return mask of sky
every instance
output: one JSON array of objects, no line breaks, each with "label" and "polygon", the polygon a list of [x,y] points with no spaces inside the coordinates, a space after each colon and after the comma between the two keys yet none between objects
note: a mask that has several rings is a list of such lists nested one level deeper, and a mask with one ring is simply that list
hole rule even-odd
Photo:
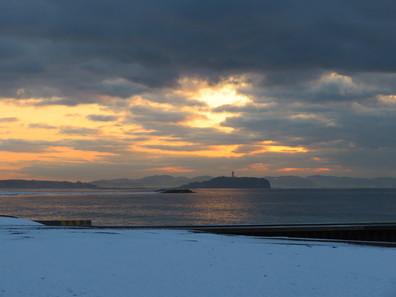
[{"label": "sky", "polygon": [[0,0],[0,179],[96,180],[106,178],[137,178],[149,175],[168,174],[176,176],[229,175],[234,170],[237,176],[328,175],[361,177],[396,176],[396,2],[392,0],[335,0],[331,1],[295,0],[258,1],[254,0],[95,0],[73,1],[47,0]]}]

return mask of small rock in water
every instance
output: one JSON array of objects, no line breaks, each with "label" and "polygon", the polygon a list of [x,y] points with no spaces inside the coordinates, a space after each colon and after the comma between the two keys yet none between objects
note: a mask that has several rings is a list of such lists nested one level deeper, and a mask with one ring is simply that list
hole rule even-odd
[{"label": "small rock in water", "polygon": [[159,191],[162,193],[192,193],[194,192],[189,189],[163,189]]}]

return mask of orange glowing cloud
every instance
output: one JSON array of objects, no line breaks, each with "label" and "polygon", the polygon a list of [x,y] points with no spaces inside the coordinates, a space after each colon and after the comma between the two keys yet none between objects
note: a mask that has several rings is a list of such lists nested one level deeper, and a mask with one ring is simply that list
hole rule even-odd
[{"label": "orange glowing cloud", "polygon": [[[44,152],[26,153],[28,152],[1,152],[2,160],[7,160],[7,165],[11,162],[24,162],[25,164],[30,161],[35,162],[40,161],[44,162],[56,160],[61,160],[64,162],[70,162],[74,163],[85,162],[90,162],[97,161],[105,156],[114,155],[110,153],[97,152],[91,151],[84,151],[74,150],[70,148],[64,147],[58,147],[56,148],[52,148]],[[20,163],[20,167],[23,167],[23,163]]]},{"label": "orange glowing cloud", "polygon": [[396,105],[396,95],[378,95],[376,98],[379,103],[386,105]]},{"label": "orange glowing cloud", "polygon": [[301,171],[305,171],[322,172],[330,171],[333,169],[329,168],[280,168],[282,169],[277,169],[277,171],[282,172],[286,172]]},{"label": "orange glowing cloud", "polygon": [[[2,113],[7,115],[7,118],[18,118],[18,120],[11,125],[7,125],[7,130],[0,133],[8,138],[31,140],[44,140],[48,141],[57,140],[62,140],[66,136],[61,132],[65,129],[72,128],[76,131],[82,129],[107,133],[111,135],[122,135],[121,128],[125,128],[129,126],[126,124],[122,127],[115,124],[108,124],[101,122],[96,122],[89,119],[92,114],[106,116],[118,116],[118,114],[104,110],[99,104],[91,104],[75,106],[61,106],[57,105],[41,106],[35,106],[36,100],[30,99],[28,100],[10,100],[0,101],[0,109]],[[75,138],[86,138],[86,134],[81,136],[76,133],[74,135]]]},{"label": "orange glowing cloud", "polygon": [[278,142],[274,141],[264,141],[262,142],[258,142],[254,143],[251,145],[241,145],[237,147],[235,152],[240,153],[244,155],[253,155],[261,153],[269,153],[267,152],[282,153],[289,154],[304,153],[309,152],[309,149],[301,146],[287,146],[278,144]]},{"label": "orange glowing cloud", "polygon": [[264,171],[269,169],[267,164],[263,163],[255,163],[253,164],[249,164],[247,167],[243,168],[237,170],[239,171]]},{"label": "orange glowing cloud", "polygon": [[[23,174],[12,171],[5,172],[0,169],[0,175],[1,179],[22,179],[31,178],[31,177],[25,174]],[[35,176],[34,179],[37,179]],[[49,178],[45,179],[48,180],[48,179]]]},{"label": "orange glowing cloud", "polygon": [[234,152],[238,145],[215,145],[207,146],[204,148],[197,148],[197,150],[186,151],[182,151],[178,150],[177,146],[174,146],[176,150],[172,150],[168,146],[167,149],[156,148],[152,148],[147,146],[139,146],[135,145],[131,147],[131,150],[136,151],[149,153],[153,154],[164,155],[192,156],[213,157],[239,157],[243,155]]},{"label": "orange glowing cloud", "polygon": [[151,171],[152,170],[160,171],[173,172],[194,172],[195,170],[182,167],[183,166],[179,166],[175,167],[168,167],[152,168],[148,169]]},{"label": "orange glowing cloud", "polygon": [[256,153],[270,152],[283,153],[292,153],[290,154],[299,153],[304,153],[310,151],[306,148],[302,147],[280,146],[282,145],[266,145],[268,146],[263,146],[263,148],[262,149],[255,152]]}]

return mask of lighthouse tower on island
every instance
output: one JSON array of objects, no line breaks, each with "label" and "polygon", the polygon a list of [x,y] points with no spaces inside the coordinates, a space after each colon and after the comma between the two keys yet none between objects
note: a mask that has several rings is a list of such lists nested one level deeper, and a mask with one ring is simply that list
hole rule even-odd
[{"label": "lighthouse tower on island", "polygon": [[235,174],[233,170],[232,172],[232,178],[236,177],[235,176]]}]

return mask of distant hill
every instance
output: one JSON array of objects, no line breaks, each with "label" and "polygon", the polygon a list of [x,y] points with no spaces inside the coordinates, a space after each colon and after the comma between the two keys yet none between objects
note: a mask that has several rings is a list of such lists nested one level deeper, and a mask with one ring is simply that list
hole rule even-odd
[{"label": "distant hill", "polygon": [[278,177],[266,177],[266,178],[271,184],[272,188],[316,188],[318,187],[316,183],[307,179],[303,177],[293,176],[280,176]]},{"label": "distant hill", "polygon": [[89,182],[92,184],[98,187],[103,188],[145,188],[145,186],[141,183],[135,180],[127,179],[128,178],[125,178],[121,179],[106,179]]},{"label": "distant hill", "polygon": [[316,175],[314,176],[303,177],[293,176],[265,177],[270,181],[273,188],[396,188],[396,178],[385,177],[369,178],[338,177],[334,176],[328,176]]},{"label": "distant hill", "polygon": [[[192,178],[179,176],[175,177],[168,175],[154,175],[136,179],[105,179],[87,183],[83,182],[53,181],[23,180],[0,180],[0,188],[15,188],[36,189],[40,188],[59,189],[75,189],[114,188],[165,188],[188,187],[226,188],[233,187],[237,188],[248,187],[243,185],[249,184],[249,187],[255,187],[255,180],[260,180],[264,179],[270,184],[271,188],[396,188],[396,178],[389,177],[363,178],[329,176],[317,175],[305,177],[293,176],[285,176],[258,178],[248,178],[249,180],[243,180],[243,177],[220,177],[214,178],[210,176],[200,176]],[[235,184],[240,182],[242,184]]]},{"label": "distant hill", "polygon": [[24,189],[41,189],[45,188],[54,189],[82,189],[87,188],[91,189],[93,188],[97,188],[97,186],[88,183],[80,182],[55,181],[49,181],[27,180],[0,180],[0,188],[17,189],[23,188]]},{"label": "distant hill", "polygon": [[182,177],[175,177],[168,175],[152,175],[154,176],[149,176],[138,179],[108,179],[93,181],[89,183],[102,188],[161,188],[178,187],[184,184],[192,182],[198,182],[208,180],[213,177],[207,176],[200,176],[192,178]]},{"label": "distant hill", "polygon": [[268,180],[264,178],[244,177],[226,177],[217,177],[207,181],[198,182],[194,182],[180,186],[183,188],[270,188],[270,184]]}]

